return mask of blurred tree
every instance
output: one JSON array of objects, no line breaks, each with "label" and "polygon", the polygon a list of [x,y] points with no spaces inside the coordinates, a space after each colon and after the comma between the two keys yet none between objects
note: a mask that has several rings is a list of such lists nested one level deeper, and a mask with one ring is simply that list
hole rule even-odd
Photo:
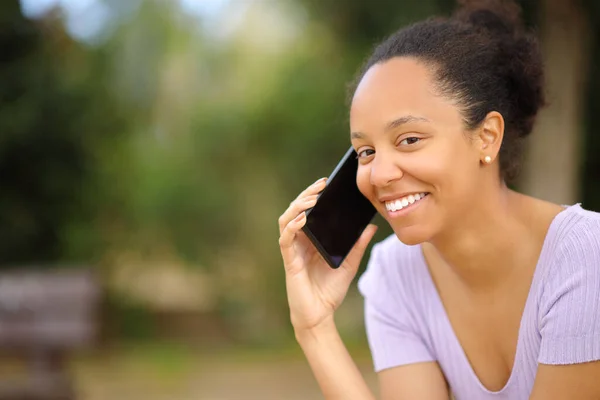
[{"label": "blurred tree", "polygon": [[591,35],[589,17],[580,1],[566,2],[559,0],[542,0],[539,9],[541,20],[540,38],[546,66],[548,99],[549,105],[541,112],[534,132],[529,140],[524,171],[520,185],[525,192],[534,196],[562,204],[573,204],[580,198],[581,188],[582,144],[584,140],[584,107],[589,77]]},{"label": "blurred tree", "polygon": [[596,73],[596,69],[600,62],[600,2],[593,0],[583,0],[585,11],[589,20],[590,42],[589,50],[588,83],[586,87],[584,108],[585,112],[584,125],[585,137],[580,146],[583,155],[581,199],[585,207],[596,211],[600,211],[600,134],[600,120],[598,116],[600,112],[600,74]]},{"label": "blurred tree", "polygon": [[73,218],[86,216],[83,186],[90,176],[95,146],[114,132],[115,112],[105,105],[107,97],[102,84],[102,63],[94,65],[86,57],[86,53],[64,33],[60,22],[53,14],[43,21],[35,22],[25,19],[21,14],[18,0],[7,0],[0,3],[0,130],[2,134],[0,140],[0,265],[40,262],[47,263],[64,259],[66,248],[65,228]]}]

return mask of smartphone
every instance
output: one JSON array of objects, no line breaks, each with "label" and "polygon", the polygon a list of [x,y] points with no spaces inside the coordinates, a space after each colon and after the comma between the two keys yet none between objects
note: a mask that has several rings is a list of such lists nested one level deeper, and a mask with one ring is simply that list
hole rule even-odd
[{"label": "smartphone", "polygon": [[369,200],[362,195],[357,186],[356,179],[358,164],[357,154],[351,146],[328,178],[325,189],[320,193],[315,206],[306,211],[307,217],[306,223],[302,229],[329,265],[333,268],[338,268],[342,263],[364,230],[376,214],[376,210]]}]

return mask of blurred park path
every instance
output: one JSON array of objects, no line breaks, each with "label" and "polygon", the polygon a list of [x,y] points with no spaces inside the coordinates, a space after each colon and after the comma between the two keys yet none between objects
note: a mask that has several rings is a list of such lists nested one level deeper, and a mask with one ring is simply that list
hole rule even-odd
[{"label": "blurred park path", "polygon": [[[301,354],[295,351],[283,353],[258,351],[233,351],[204,353],[169,347],[144,348],[131,348],[110,352],[104,352],[98,356],[78,358],[71,366],[80,400],[224,400],[306,400],[323,398],[308,366]],[[367,353],[361,351],[355,358],[370,386],[376,391],[376,375],[372,372],[371,361]],[[15,373],[20,369],[0,360],[0,374]]]},{"label": "blurred park path", "polygon": [[[205,400],[254,399],[270,400],[281,399],[295,400],[318,399],[323,398],[313,377],[304,360],[290,360],[286,361],[268,362],[258,364],[234,365],[223,364],[213,369],[206,369],[200,377],[196,393],[200,393],[200,398]],[[371,372],[369,363],[362,359],[359,366],[373,388],[376,383],[375,375]]]}]

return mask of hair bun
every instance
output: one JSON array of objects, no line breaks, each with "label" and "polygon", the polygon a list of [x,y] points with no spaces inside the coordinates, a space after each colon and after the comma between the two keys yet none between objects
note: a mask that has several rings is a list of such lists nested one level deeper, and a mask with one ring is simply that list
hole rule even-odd
[{"label": "hair bun", "polygon": [[459,0],[461,7],[456,12],[453,17],[461,23],[466,24],[489,38],[488,46],[495,48],[494,52],[493,73],[502,79],[506,88],[510,90],[511,100],[506,107],[506,116],[511,115],[511,126],[518,137],[524,137],[530,134],[538,111],[545,103],[543,85],[543,65],[539,47],[535,38],[526,32],[521,19],[521,8],[512,0]]},{"label": "hair bun", "polygon": [[462,6],[455,14],[456,19],[493,34],[508,35],[512,35],[523,29],[523,24],[521,18],[521,9],[517,4],[511,1],[495,0],[462,0],[458,3]]}]

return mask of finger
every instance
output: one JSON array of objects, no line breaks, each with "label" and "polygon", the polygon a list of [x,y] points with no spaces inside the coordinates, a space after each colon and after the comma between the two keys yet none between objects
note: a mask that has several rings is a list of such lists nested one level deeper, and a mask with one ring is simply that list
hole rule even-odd
[{"label": "finger", "polygon": [[300,199],[307,196],[317,194],[324,189],[327,179],[328,178],[324,177],[317,180],[312,184],[309,186],[298,195],[296,199]]},{"label": "finger", "polygon": [[347,257],[345,261],[342,265],[342,267],[351,272],[356,273],[361,260],[368,245],[377,231],[378,227],[373,224],[369,224],[362,233],[358,240],[353,247]]},{"label": "finger", "polygon": [[295,239],[298,232],[304,225],[306,221],[306,214],[303,212],[298,215],[298,216],[288,223],[286,227],[283,230],[279,239],[279,243],[284,263],[286,266],[292,262],[296,256],[293,244]]},{"label": "finger", "polygon": [[279,221],[279,229],[281,234],[290,221],[297,217],[299,214],[304,212],[315,205],[317,201],[318,193],[313,195],[309,195],[305,197],[294,200],[285,212],[280,216]]},{"label": "finger", "polygon": [[[317,180],[312,184],[300,193],[290,204],[287,210],[280,216],[279,221],[279,226],[280,234],[288,223],[294,218],[295,218],[302,209],[301,207],[299,209],[297,206],[299,201],[308,197],[317,197],[320,192],[324,189],[327,178],[324,177]],[[305,208],[302,210],[307,210]]]}]

